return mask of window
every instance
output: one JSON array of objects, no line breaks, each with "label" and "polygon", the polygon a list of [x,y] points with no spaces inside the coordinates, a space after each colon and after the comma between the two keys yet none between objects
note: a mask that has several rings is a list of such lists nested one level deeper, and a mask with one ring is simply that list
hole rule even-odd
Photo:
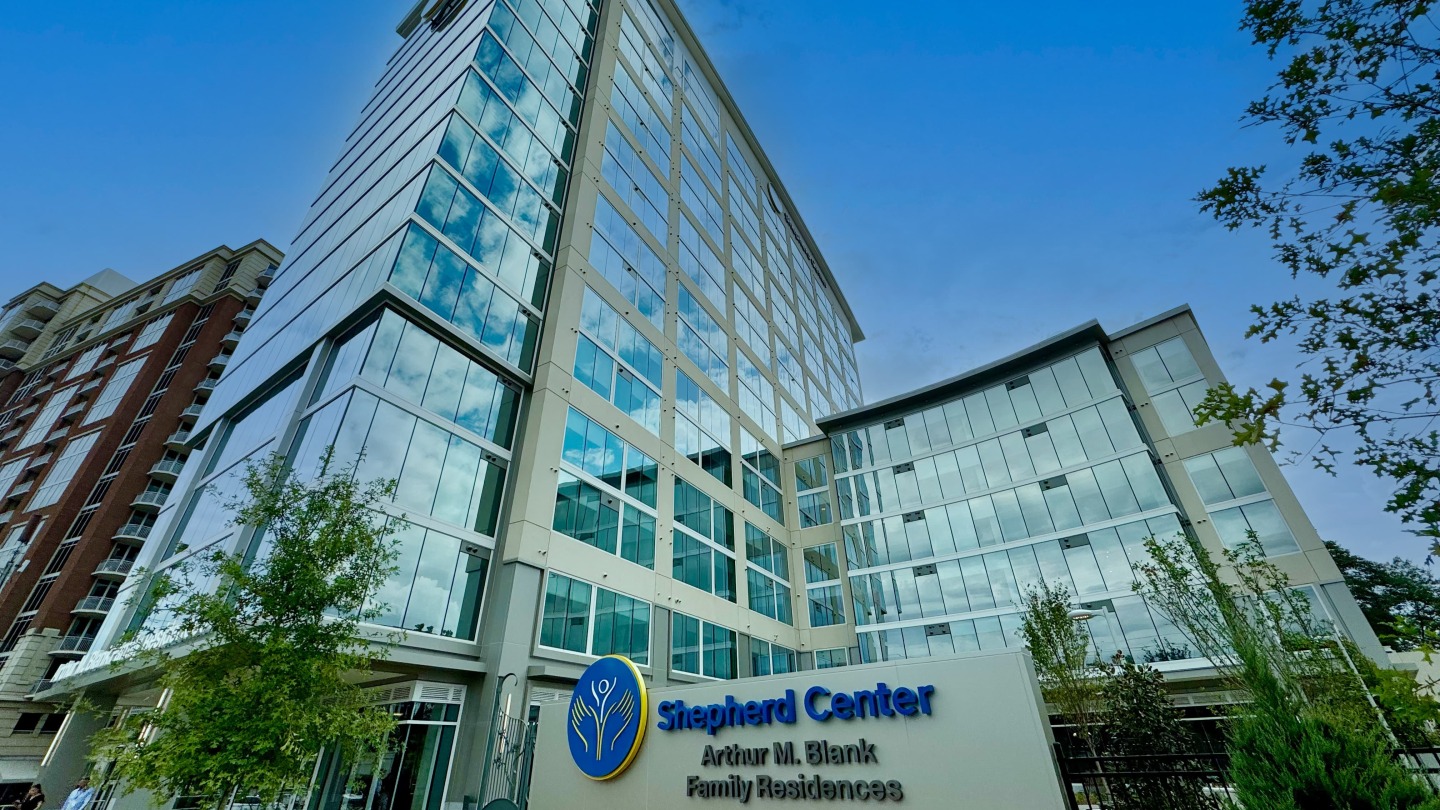
[{"label": "window", "polygon": [[675,671],[715,679],[731,679],[736,677],[737,655],[735,631],[674,611],[672,615],[671,653],[671,668]]},{"label": "window", "polygon": [[1245,448],[1231,447],[1223,450],[1184,460],[1186,470],[1205,504],[1216,530],[1226,547],[1234,548],[1245,542],[1253,531],[1266,557],[1300,552],[1292,532],[1265,487]]},{"label": "window", "polygon": [[572,407],[567,422],[562,460],[566,466],[560,472],[552,529],[647,568],[653,569],[656,525],[655,513],[658,467],[656,462]]},{"label": "window", "polygon": [[783,525],[784,519],[779,483],[780,475],[780,463],[778,457],[743,427],[741,431],[742,447],[742,494],[748,502],[762,509],[766,515]]},{"label": "window", "polygon": [[[467,530],[491,537],[495,535],[505,478],[505,462],[477,444],[395,404],[363,391],[357,391],[332,403],[336,417],[344,409],[338,426],[316,431],[305,440],[317,453],[331,435],[337,462],[346,464],[361,456],[355,475],[362,480],[391,479],[398,481],[392,502],[410,512],[428,515]],[[328,418],[315,424],[336,424]]]},{"label": "window", "polygon": [[845,623],[843,590],[840,583],[841,569],[837,543],[829,543],[808,548],[804,552],[805,570],[811,627],[824,627]]},{"label": "window", "polygon": [[474,543],[449,534],[410,523],[402,527],[396,535],[399,555],[395,563],[397,569],[372,599],[371,606],[383,606],[384,613],[368,621],[373,624],[446,637],[473,639],[477,628],[488,563],[488,551],[474,553]]},{"label": "window", "polygon": [[796,671],[797,654],[794,650],[753,637],[750,642],[751,662],[751,676],[763,676],[784,674]]},{"label": "window", "polygon": [[148,355],[124,363],[114,373],[86,415],[83,424],[88,425],[112,415],[123,397],[148,358]]},{"label": "window", "polygon": [[676,396],[675,445],[677,450],[727,486],[732,484],[731,451],[731,418],[727,411],[685,373],[677,368],[676,373],[677,392]]},{"label": "window", "polygon": [[[646,42],[637,25],[628,12],[622,16],[621,35],[619,42],[620,51],[629,62],[632,68],[640,74],[650,99],[660,106],[667,120],[673,111],[673,98],[674,86],[662,62],[655,55]],[[657,155],[657,159],[665,156]]]},{"label": "window", "polygon": [[848,648],[836,648],[831,649],[816,650],[815,655],[816,669],[825,669],[849,666]]},{"label": "window", "polygon": [[[717,188],[721,186],[720,158],[710,140],[701,132],[695,116],[687,104],[681,109],[682,128],[681,132],[684,145],[695,157],[712,184]],[[719,206],[704,188],[703,183],[693,166],[681,170],[683,182],[696,184],[695,195],[704,194],[707,199],[691,201],[687,199],[687,203],[698,216],[704,212],[703,205],[711,202],[718,211]],[[714,217],[718,228],[720,218],[717,213]],[[712,237],[716,237],[716,242],[720,241],[717,233],[712,233]],[[685,178],[687,172],[691,174],[693,180]],[[681,160],[688,163],[688,157]]]},{"label": "window", "polygon": [[[543,140],[522,122],[506,101],[502,100],[478,74],[469,71],[464,81],[457,107],[470,120],[466,123],[478,124],[494,143],[508,154],[515,165],[524,166],[524,172],[538,189],[549,190],[551,200],[560,203],[569,174],[564,166],[569,156],[556,154],[563,151],[553,140]],[[449,161],[466,142],[466,135],[453,124],[440,155]],[[548,130],[563,140],[565,135],[564,127],[556,120],[553,125],[560,130]],[[455,136],[456,151],[450,151],[451,134]],[[547,152],[557,159],[543,157]]]},{"label": "window", "polygon": [[100,435],[100,431],[95,431],[71,440],[54,462],[43,482],[37,490],[26,508],[32,510],[48,506],[58,501],[76,474]]},{"label": "window", "polygon": [[[739,386],[739,404],[743,413],[750,417],[766,436],[773,441],[776,440],[775,390],[773,385],[749,359],[743,351],[736,351]],[[737,300],[749,300],[744,295],[737,296]]]},{"label": "window", "polygon": [[193,268],[173,281],[165,297],[161,303],[162,306],[184,297],[191,291],[198,280],[204,268],[201,266]]},{"label": "window", "polygon": [[548,576],[539,643],[544,647],[596,656],[616,654],[623,655],[638,664],[649,664],[651,604],[551,571]]},{"label": "window", "polygon": [[663,355],[658,349],[595,292],[587,287],[583,304],[574,373],[575,377],[655,435],[659,436],[660,426]]},{"label": "window", "polygon": [[357,376],[503,448],[510,448],[519,406],[519,392],[495,372],[468,357],[393,311],[387,310],[374,322],[338,344],[331,352],[324,378],[314,401],[321,401]]},{"label": "window", "polygon": [[1249,539],[1252,531],[1260,544],[1265,556],[1271,557],[1300,552],[1298,544],[1275,503],[1271,499],[1225,509],[1213,510],[1209,513],[1224,544],[1230,548],[1234,548]]},{"label": "window", "polygon": [[602,159],[601,172],[604,178],[660,244],[668,243],[668,207],[669,197],[661,181],[654,175],[635,149],[612,121],[606,130],[605,151]]},{"label": "window", "polygon": [[0,467],[0,499],[4,498],[29,461],[29,457],[23,457],[12,461]]},{"label": "window", "polygon": [[830,523],[832,519],[829,496],[829,484],[826,457],[823,455],[797,461],[795,465],[796,486],[801,528],[814,527]]},{"label": "window", "polygon": [[89,348],[75,359],[63,380],[69,380],[90,372],[107,347],[102,343]]},{"label": "window", "polygon": [[647,152],[656,165],[667,171],[670,164],[670,133],[666,124],[650,105],[628,71],[622,66],[615,71],[612,101],[616,113],[639,141],[643,150]]},{"label": "window", "polygon": [[[755,354],[760,360],[762,366],[771,366],[771,354],[769,338],[769,325],[761,307],[757,306],[748,295],[738,290],[734,296],[734,308],[736,333]],[[763,296],[763,291],[758,294]]]},{"label": "window", "polygon": [[52,394],[42,409],[36,415],[30,426],[14,449],[19,450],[41,441],[54,428],[56,421],[62,412],[70,403],[80,385],[75,385]]},{"label": "window", "polygon": [[730,601],[736,601],[735,586],[734,517],[729,510],[715,502],[707,495],[677,476],[675,480],[674,494],[676,523],[673,532],[672,576],[677,580]]},{"label": "window", "polygon": [[678,306],[679,318],[677,340],[680,349],[717,387],[728,394],[729,390],[728,356],[729,352],[728,335],[685,286],[679,287]]},{"label": "window", "polygon": [[[756,298],[763,302],[765,295],[765,287],[763,281],[763,272],[759,260],[750,246],[744,240],[737,237],[732,229],[731,251],[732,257],[732,266],[740,280]],[[737,198],[732,197],[732,205],[742,205],[733,201]],[[760,244],[757,236],[755,244]]]},{"label": "window", "polygon": [[707,82],[692,62],[687,59],[683,65],[683,85],[686,99],[694,103],[700,115],[700,120],[711,138],[719,138],[720,134],[717,106]]},{"label": "window", "polygon": [[1160,418],[1168,434],[1176,435],[1196,429],[1195,409],[1203,399],[1209,389],[1209,384],[1203,380],[1182,385],[1178,388],[1152,396],[1152,404]]},{"label": "window", "polygon": [[754,611],[787,624],[793,624],[791,603],[792,595],[789,579],[788,556],[786,547],[768,534],[746,521],[744,525],[746,536],[747,583],[749,607]]},{"label": "window", "polygon": [[158,341],[173,318],[173,313],[168,313],[152,319],[146,323],[130,348],[129,352],[134,352],[152,345]]},{"label": "window", "polygon": [[1147,391],[1153,394],[1200,376],[1201,372],[1182,337],[1175,337],[1156,345],[1131,353],[1131,360]]},{"label": "window", "polygon": [[604,278],[635,306],[640,313],[659,329],[663,328],[665,289],[665,263],[644,241],[627,222],[622,214],[602,195],[597,197],[594,231],[589,258],[590,262]]},{"label": "window", "polygon": [[[441,243],[419,225],[412,222],[409,226],[389,279],[396,287],[444,320],[453,324],[505,362],[524,371],[530,369],[540,324],[511,294]],[[529,248],[523,248],[523,256],[530,256]],[[501,258],[496,252],[486,257]],[[422,198],[421,207],[429,204]]]},{"label": "window", "polygon": [[[538,299],[537,274],[507,274],[510,264],[502,256],[528,264],[532,269],[539,266],[533,247],[523,244],[517,234],[547,253],[553,253],[561,215],[553,203],[528,183],[527,178],[459,116],[452,116],[439,154],[479,192],[479,198],[439,165],[431,171],[417,212],[454,241],[470,257],[497,270],[506,285],[531,301]],[[504,218],[497,221],[496,211]]]},{"label": "window", "polygon": [[786,444],[802,440],[810,435],[811,431],[802,415],[787,401],[781,398],[781,417],[783,438]]},{"label": "window", "polygon": [[1223,450],[1185,460],[1184,465],[1202,500],[1207,505],[1220,503],[1267,492],[1259,475],[1245,448],[1241,447],[1231,447]]},{"label": "window", "polygon": [[680,218],[680,266],[701,292],[718,310],[724,311],[726,307],[726,289],[725,280],[727,276],[723,262],[700,236],[688,217]]}]

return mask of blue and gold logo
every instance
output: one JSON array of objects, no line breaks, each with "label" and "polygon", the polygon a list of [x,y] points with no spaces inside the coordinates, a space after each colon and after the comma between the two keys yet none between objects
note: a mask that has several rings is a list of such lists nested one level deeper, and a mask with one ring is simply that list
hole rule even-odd
[{"label": "blue and gold logo", "polygon": [[639,671],[629,659],[617,654],[598,659],[581,676],[572,695],[569,717],[568,740],[572,758],[582,773],[594,780],[607,780],[619,775],[630,765],[638,753],[644,738],[648,706],[645,686]]}]

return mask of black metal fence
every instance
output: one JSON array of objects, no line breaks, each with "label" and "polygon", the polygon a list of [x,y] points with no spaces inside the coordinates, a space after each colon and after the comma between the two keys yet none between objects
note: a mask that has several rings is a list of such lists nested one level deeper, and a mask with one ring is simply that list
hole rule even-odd
[{"label": "black metal fence", "polygon": [[[1230,810],[1240,807],[1233,800],[1233,790],[1228,776],[1230,761],[1228,753],[1216,751],[1160,755],[1105,755],[1071,754],[1061,745],[1056,745],[1056,753],[1061,775],[1072,810]],[[1398,749],[1394,755],[1409,767],[1434,792],[1440,795],[1440,747]]]},{"label": "black metal fence", "polygon": [[1228,780],[1229,759],[1227,754],[1218,752],[1154,755],[1070,755],[1057,745],[1057,758],[1072,810],[1220,810],[1233,807],[1231,786]]}]

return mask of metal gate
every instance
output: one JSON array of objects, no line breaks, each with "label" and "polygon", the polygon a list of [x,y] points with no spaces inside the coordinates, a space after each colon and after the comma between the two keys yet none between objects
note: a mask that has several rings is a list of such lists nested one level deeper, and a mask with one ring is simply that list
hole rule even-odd
[{"label": "metal gate", "polygon": [[503,694],[506,681],[513,676],[506,675],[497,685],[484,770],[480,792],[480,810],[499,800],[509,801],[522,810],[527,807],[538,723],[527,701]]}]

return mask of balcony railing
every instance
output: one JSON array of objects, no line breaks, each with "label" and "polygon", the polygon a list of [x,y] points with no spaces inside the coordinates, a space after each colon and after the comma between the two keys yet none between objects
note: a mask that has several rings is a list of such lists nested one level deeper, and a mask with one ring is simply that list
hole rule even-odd
[{"label": "balcony railing", "polygon": [[190,438],[190,432],[185,430],[179,430],[167,437],[166,443],[173,448],[183,448]]},{"label": "balcony railing", "polygon": [[146,490],[137,495],[131,503],[132,508],[145,511],[158,511],[164,504],[170,494],[170,490]]},{"label": "balcony railing", "polygon": [[76,635],[63,637],[58,645],[51,654],[67,654],[82,655],[90,649],[94,642],[94,637]]},{"label": "balcony railing", "polygon": [[174,482],[183,470],[184,462],[176,459],[165,459],[158,462],[150,468],[149,474],[152,478],[169,482]]},{"label": "balcony railing", "polygon": [[134,523],[127,523],[118,530],[112,538],[117,541],[133,544],[141,544],[147,539],[153,528],[149,525]]},{"label": "balcony railing", "polygon": [[18,339],[11,339],[0,342],[0,357],[13,360],[17,360],[24,355],[31,345],[31,341]]},{"label": "balcony railing", "polygon": [[181,418],[193,421],[198,419],[203,411],[203,404],[195,403],[186,407],[180,414]]},{"label": "balcony railing", "polygon": [[78,601],[72,612],[77,613],[100,614],[107,614],[116,600],[112,597],[92,596],[87,596]]},{"label": "balcony railing", "polygon": [[42,321],[32,318],[21,318],[9,324],[8,329],[20,337],[27,339],[32,339],[38,335],[44,329],[45,325]]},{"label": "balcony railing", "polygon": [[58,303],[47,299],[38,298],[26,302],[23,307],[24,312],[41,320],[48,320],[60,311]]},{"label": "balcony railing", "polygon": [[37,681],[30,687],[27,693],[31,695],[46,691],[54,684],[52,679],[45,678]]},{"label": "balcony railing", "polygon": [[129,560],[113,558],[103,560],[92,573],[92,576],[122,579],[133,569],[134,562]]}]

